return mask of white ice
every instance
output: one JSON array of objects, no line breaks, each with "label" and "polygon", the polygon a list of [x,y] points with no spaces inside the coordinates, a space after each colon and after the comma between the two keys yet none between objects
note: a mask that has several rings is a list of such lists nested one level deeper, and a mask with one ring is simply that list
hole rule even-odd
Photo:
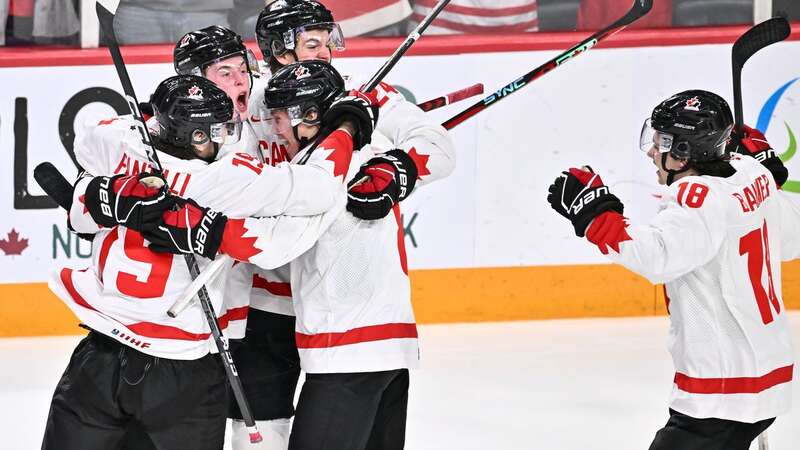
[{"label": "white ice", "polygon": [[[664,317],[645,318],[563,320],[420,326],[423,368],[412,373],[407,440],[406,448],[410,450],[459,449],[647,450],[654,434],[667,420],[667,401],[674,372],[665,347],[668,319]],[[0,449],[25,450],[39,448],[52,392],[79,337],[0,339]],[[800,370],[795,370],[794,408],[790,414],[780,417],[769,431],[770,450],[792,450],[800,448],[800,393],[797,386]],[[800,311],[789,314],[798,360],[800,356]]]}]

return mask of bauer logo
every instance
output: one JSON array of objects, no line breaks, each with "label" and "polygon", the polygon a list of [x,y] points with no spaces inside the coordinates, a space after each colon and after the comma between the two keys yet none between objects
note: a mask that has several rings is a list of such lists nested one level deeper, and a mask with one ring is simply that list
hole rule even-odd
[{"label": "bauer logo", "polygon": [[[798,171],[789,165],[795,156],[797,149],[797,140],[793,129],[796,125],[798,114],[798,100],[800,100],[800,91],[798,91],[800,76],[787,82],[776,90],[767,100],[760,111],[756,127],[766,135],[782,161],[788,166],[790,176]],[[800,193],[800,179],[788,179],[782,187],[784,191],[796,193]],[[785,137],[785,141],[778,138],[782,133]],[[780,131],[782,127],[786,132]]]}]

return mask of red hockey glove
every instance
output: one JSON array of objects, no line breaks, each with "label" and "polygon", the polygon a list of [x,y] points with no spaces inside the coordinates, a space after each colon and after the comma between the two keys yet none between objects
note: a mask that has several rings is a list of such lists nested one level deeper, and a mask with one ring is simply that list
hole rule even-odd
[{"label": "red hockey glove", "polygon": [[347,95],[336,100],[324,114],[322,119],[323,129],[322,136],[327,135],[341,126],[343,122],[347,121],[353,124],[355,131],[353,138],[354,150],[358,150],[371,142],[371,137],[378,120],[379,108],[374,92],[368,94],[353,90]]},{"label": "red hockey glove", "polygon": [[[359,218],[367,220],[376,220],[387,216],[395,204],[406,198],[414,188],[418,175],[417,167],[411,157],[401,149],[394,149],[371,159],[362,166],[349,184],[348,199],[346,209]],[[357,184],[364,178],[368,180]]]},{"label": "red hockey glove", "polygon": [[142,173],[137,175],[119,175],[111,177],[99,176],[92,179],[89,183],[85,192],[84,200],[86,208],[93,219],[99,225],[110,228],[118,225],[122,225],[140,232],[143,223],[158,217],[166,210],[172,206],[163,187],[165,183],[161,176],[148,173]]},{"label": "red hockey glove", "polygon": [[586,170],[571,168],[560,176],[550,185],[547,200],[555,211],[572,222],[577,236],[583,237],[587,228],[594,218],[606,211],[615,211],[622,214],[624,207],[620,200],[609,191],[608,187],[604,185],[599,175],[595,174],[590,167],[584,166]]},{"label": "red hockey glove", "polygon": [[202,207],[192,200],[185,200],[178,197],[172,197],[178,206],[178,208],[164,212],[160,219],[152,223],[143,230],[142,234],[150,243],[149,248],[154,251],[178,254],[198,254],[210,259],[214,259],[220,247],[227,219],[225,215],[207,208]]},{"label": "red hockey glove", "polygon": [[738,141],[732,140],[727,151],[748,155],[756,159],[771,172],[778,186],[782,186],[788,178],[788,170],[772,148],[763,133],[757,129],[752,128],[743,124],[743,137]]}]

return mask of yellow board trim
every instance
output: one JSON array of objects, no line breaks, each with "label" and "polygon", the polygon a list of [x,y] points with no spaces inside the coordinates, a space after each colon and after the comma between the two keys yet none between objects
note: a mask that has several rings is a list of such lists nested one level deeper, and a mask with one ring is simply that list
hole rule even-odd
[{"label": "yellow board trim", "polygon": [[[418,323],[442,323],[600,317],[643,316],[662,315],[666,313],[662,286],[651,284],[646,280],[617,265],[567,265],[553,266],[420,270],[411,272],[412,298]],[[82,334],[75,316],[48,288],[45,282],[24,284],[0,284],[0,337],[60,335]],[[787,308],[800,310],[800,260],[783,264],[783,299]]]}]

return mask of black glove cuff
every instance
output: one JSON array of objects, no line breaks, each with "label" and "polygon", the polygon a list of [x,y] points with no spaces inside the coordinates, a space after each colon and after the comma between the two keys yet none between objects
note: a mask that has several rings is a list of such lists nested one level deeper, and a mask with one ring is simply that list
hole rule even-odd
[{"label": "black glove cuff", "polygon": [[209,259],[214,260],[222,244],[226,224],[228,219],[224,214],[208,209],[198,226],[199,228],[197,236],[196,245],[200,244],[202,239],[201,234],[203,230],[204,223],[208,223],[207,217],[211,214],[217,214],[214,218],[210,220],[206,234],[207,234],[205,241],[202,243],[203,247],[194,249],[196,252]]},{"label": "black glove cuff", "polygon": [[788,178],[788,170],[778,156],[775,156],[768,158],[762,162],[762,165],[770,171],[773,176],[778,187],[780,187],[785,183]]},{"label": "black glove cuff", "polygon": [[574,226],[577,237],[584,237],[586,230],[591,222],[598,216],[607,211],[614,211],[620,214],[624,214],[624,206],[617,196],[609,193],[592,202],[584,207],[575,217],[573,221]]},{"label": "black glove cuff", "polygon": [[99,225],[109,228],[116,226],[118,221],[114,218],[112,202],[115,196],[112,190],[114,179],[123,175],[118,175],[113,177],[98,176],[93,178],[87,186],[84,198],[84,203],[91,217]]},{"label": "black glove cuff", "polygon": [[397,180],[400,186],[399,192],[398,201],[402,201],[409,196],[415,187],[418,177],[418,169],[413,159],[404,151],[400,149],[394,149],[385,153],[387,161],[394,165],[398,172]]}]

